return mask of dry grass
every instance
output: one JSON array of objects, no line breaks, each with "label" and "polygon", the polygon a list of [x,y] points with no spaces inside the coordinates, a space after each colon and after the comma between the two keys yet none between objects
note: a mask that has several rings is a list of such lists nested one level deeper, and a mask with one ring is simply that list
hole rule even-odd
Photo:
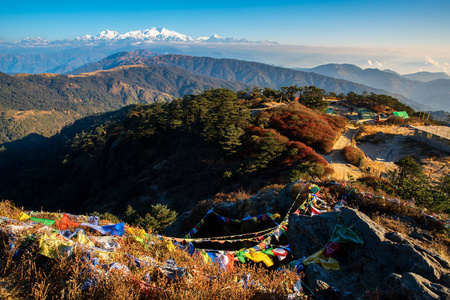
[{"label": "dry grass", "polygon": [[228,193],[219,193],[215,195],[212,199],[212,202],[216,203],[223,202],[235,202],[241,200],[246,200],[250,198],[253,194],[250,190],[241,189],[237,190],[239,191]]},{"label": "dry grass", "polygon": [[376,223],[390,229],[394,231],[402,234],[406,236],[408,236],[409,232],[407,226],[404,222],[401,222],[398,218],[380,215],[378,214],[372,214],[371,219]]},{"label": "dry grass", "polygon": [[446,234],[437,234],[433,240],[428,246],[428,248],[432,248],[435,252],[444,257],[448,260],[450,260],[450,239],[448,235]]}]

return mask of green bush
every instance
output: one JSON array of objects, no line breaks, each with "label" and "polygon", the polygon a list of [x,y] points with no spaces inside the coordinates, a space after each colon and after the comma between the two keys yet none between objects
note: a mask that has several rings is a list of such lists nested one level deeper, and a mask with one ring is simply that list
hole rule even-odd
[{"label": "green bush", "polygon": [[301,179],[307,180],[317,178],[315,177],[320,177],[325,173],[325,169],[323,165],[316,163],[307,162],[300,164],[292,168],[289,174],[289,180],[291,181],[295,181]]},{"label": "green bush", "polygon": [[141,217],[129,204],[126,213],[126,221],[136,226],[141,227],[150,232],[155,232],[159,233],[164,231],[166,227],[173,223],[177,219],[177,214],[175,211],[171,210],[165,205],[160,204],[156,204],[151,206],[151,213],[146,213],[144,217]]}]

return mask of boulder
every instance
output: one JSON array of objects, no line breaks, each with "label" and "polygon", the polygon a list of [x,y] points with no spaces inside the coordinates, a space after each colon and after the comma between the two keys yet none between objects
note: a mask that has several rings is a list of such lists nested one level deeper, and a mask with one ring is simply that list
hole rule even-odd
[{"label": "boulder", "polygon": [[448,299],[450,294],[449,288],[439,284],[430,282],[430,281],[419,275],[414,273],[408,272],[403,275],[401,279],[401,286],[404,297],[408,299],[415,300],[443,299]]},{"label": "boulder", "polygon": [[359,234],[364,239],[364,246],[350,243],[342,244],[339,251],[333,257],[340,262],[340,271],[325,271],[322,267],[311,264],[307,267],[305,272],[307,280],[313,287],[319,286],[318,281],[326,282],[333,290],[339,290],[341,294],[352,295],[356,297],[362,296],[369,290],[374,291],[381,288],[391,290],[395,288],[386,278],[394,279],[391,274],[398,274],[401,278],[402,292],[412,290],[403,288],[412,286],[412,279],[407,276],[404,283],[403,277],[411,272],[430,283],[422,285],[432,292],[426,294],[450,297],[449,288],[449,261],[432,251],[415,244],[407,237],[397,232],[390,231],[375,223],[366,215],[354,209],[344,208],[340,211],[330,212],[312,217],[300,216],[292,214],[289,219],[288,239],[295,258],[307,257],[321,249],[327,244],[337,224],[344,225]]}]

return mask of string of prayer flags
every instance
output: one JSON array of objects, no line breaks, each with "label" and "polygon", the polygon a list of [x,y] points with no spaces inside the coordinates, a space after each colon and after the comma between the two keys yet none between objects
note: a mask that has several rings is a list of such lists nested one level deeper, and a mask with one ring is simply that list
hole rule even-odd
[{"label": "string of prayer flags", "polygon": [[233,219],[224,217],[214,212],[215,215],[217,215],[218,219],[223,222],[227,223],[227,224],[231,222],[235,223],[239,223],[243,221],[248,221],[250,220],[256,223],[258,221],[265,221],[269,219],[273,220],[275,222],[275,224],[277,224],[274,220],[275,219],[280,217],[280,215],[278,214],[273,214],[269,213],[265,214],[260,214],[256,216],[253,217],[249,215],[245,217],[242,219]]},{"label": "string of prayer flags", "polygon": [[205,221],[204,220],[209,214],[213,212],[213,208],[210,208],[208,211],[199,223],[186,235],[186,238],[191,238],[191,235],[196,233],[198,232],[198,228],[201,227],[202,223],[203,225]]},{"label": "string of prayer flags", "polygon": [[192,235],[197,233],[200,227],[205,223],[205,219],[209,214],[214,213],[217,217],[219,221],[229,224],[230,223],[240,223],[244,221],[250,221],[250,220],[256,223],[256,222],[261,221],[272,220],[278,226],[278,222],[277,224],[274,219],[280,218],[280,214],[273,214],[269,213],[265,214],[261,214],[253,217],[249,215],[244,217],[243,219],[233,219],[222,216],[217,213],[213,211],[213,208],[211,208],[202,219],[197,224],[186,236],[186,238],[191,238]]}]

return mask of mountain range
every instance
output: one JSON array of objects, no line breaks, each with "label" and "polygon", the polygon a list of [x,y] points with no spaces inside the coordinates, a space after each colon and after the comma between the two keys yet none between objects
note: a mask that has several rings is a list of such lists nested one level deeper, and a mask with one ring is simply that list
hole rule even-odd
[{"label": "mountain range", "polygon": [[413,80],[427,82],[440,79],[450,79],[449,75],[443,72],[431,73],[433,72],[416,72],[418,73],[408,74],[402,75],[402,77]]},{"label": "mountain range", "polygon": [[196,39],[180,33],[164,28],[157,28],[153,27],[148,29],[130,31],[123,34],[107,29],[94,36],[86,35],[70,39],[48,41],[42,38],[29,37],[20,41],[8,42],[0,42],[0,72],[11,74],[22,73],[65,73],[89,63],[121,51],[131,51],[143,48],[157,50],[161,53],[175,53],[182,54],[187,52],[194,55],[197,51],[210,55],[217,54],[215,47],[221,47],[225,45],[244,45],[248,44],[263,45],[273,45],[278,43],[270,41],[250,41],[246,39],[224,38],[216,34],[209,37],[200,37]]},{"label": "mountain range", "polygon": [[[259,41],[253,42],[246,39],[223,38],[216,34],[212,36],[195,38],[164,28],[153,28],[130,31],[122,34],[113,30],[105,30],[96,35],[86,35],[70,39],[50,41],[40,38],[29,38],[15,42],[0,42],[0,71],[8,74],[25,73],[47,73],[70,74],[90,63],[95,63],[119,52],[127,52],[145,49],[153,53],[152,55],[165,54],[206,57],[213,59],[225,59],[236,58],[241,66],[250,66],[241,61],[263,62],[281,65],[293,58],[294,50],[270,41]],[[450,111],[450,77],[445,73],[420,72],[412,74],[402,75],[390,70],[364,69],[352,64],[328,64],[313,68],[296,70],[349,81],[366,86],[365,91],[371,92],[370,88],[383,91],[420,110],[439,110]],[[233,70],[226,66],[218,64],[210,71],[197,69],[180,62],[168,61],[167,57],[158,63],[179,67],[201,74],[228,80],[236,74],[236,80],[240,80],[252,85],[271,86],[290,85],[293,81],[304,82],[291,74],[292,80],[279,78],[272,79],[263,74],[259,79],[239,78],[239,70]],[[294,59],[298,61],[317,59],[310,48],[304,48],[304,54]],[[326,90],[332,91],[347,90],[340,84]],[[84,69],[96,69],[91,65]],[[157,62],[153,61],[145,63],[149,65]],[[271,73],[280,69],[270,69]],[[322,85],[330,87],[330,82]],[[131,63],[123,62],[123,65]],[[267,72],[263,69],[262,74]]]},{"label": "mountain range", "polygon": [[145,50],[118,53],[96,62],[88,64],[67,74],[75,74],[96,71],[129,64],[164,65],[179,68],[197,74],[227,80],[240,81],[253,86],[276,88],[293,85],[305,86],[312,85],[324,89],[329,92],[342,93],[346,94],[351,91],[358,93],[366,92],[368,93],[387,94],[397,98],[406,104],[419,110],[445,110],[450,111],[450,103],[445,101],[450,89],[450,79],[440,79],[436,81],[422,82],[407,79],[395,73],[376,69],[368,69],[364,70],[354,65],[340,65],[332,64],[302,71],[278,67],[260,63],[229,59],[218,59],[207,57],[200,57],[180,55],[161,55]]},{"label": "mountain range", "polygon": [[335,78],[351,81],[372,87],[385,90],[395,94],[399,94],[407,98],[429,107],[432,110],[441,110],[450,111],[450,77],[444,73],[436,73],[420,72],[403,76],[389,70],[370,69],[363,69],[357,66],[349,64],[326,64],[314,68],[302,69],[301,70]]},{"label": "mountain range", "polygon": [[196,39],[180,33],[164,28],[159,28],[153,27],[148,29],[131,31],[121,34],[116,31],[107,29],[94,36],[90,35],[86,35],[72,39],[49,41],[39,37],[35,38],[29,37],[19,41],[2,43],[1,46],[6,47],[42,48],[68,46],[92,46],[106,43],[113,44],[128,44],[132,43],[136,45],[148,43],[186,42],[203,43],[245,43],[268,44],[277,44],[276,42],[268,41],[250,41],[246,39],[224,38],[216,34],[209,37],[200,37]]}]

